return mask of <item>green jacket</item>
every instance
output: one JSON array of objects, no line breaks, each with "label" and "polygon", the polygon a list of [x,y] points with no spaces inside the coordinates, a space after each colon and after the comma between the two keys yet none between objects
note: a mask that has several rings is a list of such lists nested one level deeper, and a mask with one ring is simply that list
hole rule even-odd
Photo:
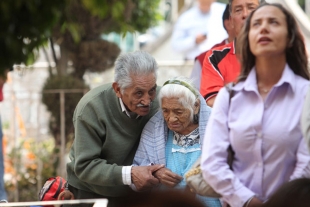
[{"label": "green jacket", "polygon": [[79,189],[95,193],[104,196],[115,197],[122,196],[131,191],[130,187],[123,184],[122,177],[122,166],[129,166],[133,163],[133,159],[139,143],[141,133],[145,125],[148,121],[157,111],[158,107],[158,103],[157,98],[153,103],[150,113],[146,116],[140,117],[137,119],[132,119],[122,112],[118,97],[116,96],[111,83],[103,85],[91,90],[81,99],[76,108],[73,119],[75,130],[75,138],[70,153],[70,161],[67,165],[67,177],[69,184]]}]

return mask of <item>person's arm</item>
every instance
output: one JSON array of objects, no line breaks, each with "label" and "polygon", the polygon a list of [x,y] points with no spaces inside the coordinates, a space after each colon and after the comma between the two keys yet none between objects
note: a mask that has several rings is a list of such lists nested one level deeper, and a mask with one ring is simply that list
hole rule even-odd
[{"label": "person's arm", "polygon": [[207,180],[217,193],[221,194],[224,201],[235,207],[242,207],[251,198],[256,194],[249,189],[235,176],[234,172],[229,169],[229,165],[227,163],[227,150],[230,145],[229,137],[228,120],[229,98],[229,94],[225,88],[222,88],[217,97],[208,122],[204,139],[202,151],[201,167],[204,179]]},{"label": "person's arm", "polygon": [[305,139],[308,146],[308,150],[310,151],[310,87],[307,94],[305,100],[302,113],[301,122],[301,128]]},{"label": "person's arm", "polygon": [[177,22],[174,28],[171,40],[172,48],[176,51],[181,53],[185,53],[190,50],[194,48],[199,44],[203,42],[206,38],[205,34],[190,35],[189,27],[186,25],[191,23],[186,19],[181,16],[179,20]]},{"label": "person's arm", "polygon": [[211,107],[213,107],[216,96],[215,94],[214,96],[213,96],[207,100],[206,101],[207,105]]},{"label": "person's arm", "polygon": [[212,107],[216,96],[218,92],[224,85],[224,81],[222,75],[218,66],[219,62],[214,58],[214,55],[213,50],[209,50],[206,55],[203,64],[201,77],[200,90],[201,95],[205,98],[207,104],[211,107]]},{"label": "person's arm", "polygon": [[[74,117],[75,139],[73,143],[74,151],[75,164],[74,169],[76,176],[81,180],[90,184],[106,186],[123,185],[122,174],[122,166],[118,166],[117,164],[108,164],[107,160],[100,158],[103,142],[102,144],[103,139],[101,138],[106,136],[105,126],[97,124],[93,122],[88,118],[83,116],[93,117],[95,120],[97,116],[94,109],[93,111],[89,106],[85,106],[82,112],[80,112],[80,108],[78,104]],[[78,113],[82,113],[78,115]]]},{"label": "person's arm", "polygon": [[293,180],[298,178],[305,177],[309,176],[310,172],[310,157],[304,137],[300,141],[298,149],[296,153],[297,161],[295,165],[295,168],[291,176],[290,175],[290,180]]}]

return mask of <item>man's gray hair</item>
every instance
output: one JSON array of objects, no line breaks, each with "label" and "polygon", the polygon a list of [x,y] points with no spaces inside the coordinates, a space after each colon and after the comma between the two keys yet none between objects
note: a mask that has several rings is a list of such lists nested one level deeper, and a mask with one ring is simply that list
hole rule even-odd
[{"label": "man's gray hair", "polygon": [[[192,80],[188,78],[180,76],[181,77],[175,77],[166,82],[168,84],[164,84],[164,86],[160,89],[158,97],[160,108],[162,107],[162,99],[165,98],[177,98],[179,99],[179,103],[184,107],[190,110],[191,116],[190,114],[191,120],[192,121],[193,121],[195,105],[195,103],[199,97],[198,97],[200,93],[199,92],[195,87]],[[178,81],[180,81],[180,84],[178,84]]]},{"label": "man's gray hair", "polygon": [[130,86],[132,83],[132,76],[141,76],[153,74],[157,79],[157,75],[156,73],[158,68],[156,60],[148,53],[143,51],[134,51],[136,52],[126,53],[119,56],[115,63],[115,70],[114,81],[118,84],[122,91],[126,88]]}]

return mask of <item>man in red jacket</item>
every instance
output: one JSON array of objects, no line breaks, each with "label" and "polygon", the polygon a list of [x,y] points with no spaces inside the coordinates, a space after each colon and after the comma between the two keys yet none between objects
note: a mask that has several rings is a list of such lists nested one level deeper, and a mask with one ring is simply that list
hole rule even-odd
[{"label": "man in red jacket", "polygon": [[[212,49],[208,51],[205,57],[203,64],[202,74],[200,88],[200,92],[205,99],[208,105],[212,107],[216,96],[219,90],[227,83],[235,81],[240,72],[240,64],[236,56],[235,51],[235,41],[231,42],[231,43],[218,47]],[[261,1],[257,0],[229,0],[229,4],[230,18],[234,30],[237,37],[246,19],[251,12],[257,8]]]},{"label": "man in red jacket", "polygon": [[[232,27],[229,19],[230,15],[229,12],[229,6],[228,3],[223,13],[222,20],[223,26],[226,31],[227,31],[228,37],[228,38],[223,40],[222,42],[215,45],[210,49],[212,49],[229,43],[232,42],[235,37],[234,29]],[[198,90],[200,89],[200,87],[201,73],[204,59],[206,54],[209,50],[207,50],[195,58],[195,60],[192,72],[190,76],[190,78],[194,80],[194,83]]]}]

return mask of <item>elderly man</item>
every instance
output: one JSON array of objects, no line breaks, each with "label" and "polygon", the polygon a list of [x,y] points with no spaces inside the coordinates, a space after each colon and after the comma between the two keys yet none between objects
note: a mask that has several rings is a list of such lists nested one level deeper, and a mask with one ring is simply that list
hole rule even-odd
[{"label": "elderly man", "polygon": [[183,54],[185,60],[194,60],[196,56],[203,52],[207,50],[224,39],[227,38],[227,34],[223,27],[220,27],[221,23],[221,18],[223,13],[225,9],[225,4],[216,2],[213,2],[216,0],[197,0],[197,4],[196,4],[190,9],[183,13],[179,18],[174,28],[171,40],[172,47],[175,51]]},{"label": "elderly man", "polygon": [[[240,72],[240,65],[235,53],[235,41],[231,42],[231,43],[209,50],[205,57],[203,64],[202,74],[200,88],[200,92],[205,99],[208,105],[212,107],[216,96],[219,90],[226,84],[230,82],[235,81]],[[231,24],[234,29],[236,37],[238,36],[245,21],[249,14],[260,4],[260,0],[229,0],[229,4],[230,16]]]},{"label": "elderly man", "polygon": [[[120,56],[115,63],[115,82],[100,86],[91,90],[81,99],[76,108],[73,119],[75,130],[75,138],[70,153],[70,161],[67,165],[67,178],[69,186],[69,190],[73,193],[76,199],[103,198],[109,198],[109,206],[113,206],[119,197],[126,196],[131,190],[129,185],[134,184],[138,190],[144,190],[155,186],[160,182],[151,174],[164,166],[160,165],[146,166],[141,167],[137,166],[131,167],[136,150],[138,146],[142,130],[147,122],[156,112],[158,108],[158,103],[155,99],[156,95],[156,76],[157,64],[154,58],[144,51],[131,52]],[[84,206],[93,206],[91,205],[81,205]]]}]

